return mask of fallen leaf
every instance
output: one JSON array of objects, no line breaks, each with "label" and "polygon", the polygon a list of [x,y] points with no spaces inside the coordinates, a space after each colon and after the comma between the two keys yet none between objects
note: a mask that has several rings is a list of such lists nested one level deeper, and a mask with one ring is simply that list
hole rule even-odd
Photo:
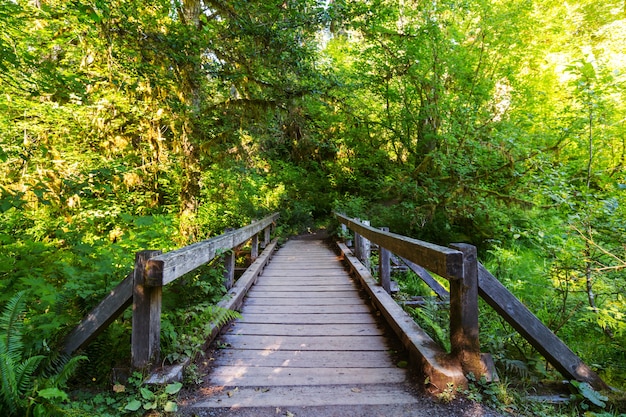
[{"label": "fallen leaf", "polygon": [[351,391],[355,393],[359,393],[363,391],[359,388],[352,388]]}]

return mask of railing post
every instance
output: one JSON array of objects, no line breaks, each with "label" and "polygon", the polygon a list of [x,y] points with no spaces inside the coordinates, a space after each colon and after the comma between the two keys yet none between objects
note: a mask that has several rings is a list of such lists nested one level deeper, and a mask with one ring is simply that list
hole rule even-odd
[{"label": "railing post", "polygon": [[[379,275],[381,284],[384,290],[389,294],[391,294],[390,259],[390,252],[385,248],[379,245]],[[380,230],[388,232],[390,228],[386,227],[381,227]]]},{"label": "railing post", "polygon": [[[361,239],[361,235],[355,231],[354,232],[354,255],[358,258],[356,259],[361,259],[361,245],[362,241]],[[360,219],[356,218],[355,220],[360,222]]]},{"label": "railing post", "polygon": [[137,253],[135,259],[133,294],[132,332],[131,337],[131,363],[133,368],[143,368],[160,359],[160,330],[161,324],[160,319],[161,309],[162,287],[158,286],[152,287],[145,284],[146,264],[149,259],[161,255],[162,251],[146,250]]},{"label": "railing post", "polygon": [[347,247],[352,247],[352,241],[351,239],[347,239],[349,231],[348,227],[344,224],[342,223],[341,225],[342,235],[346,237],[346,238],[345,242]]},{"label": "railing post", "polygon": [[225,252],[222,257],[224,264],[224,285],[227,291],[232,288],[234,282],[235,266],[235,249],[232,249]]},{"label": "railing post", "polygon": [[463,253],[463,271],[462,278],[450,279],[450,336],[452,355],[458,358],[465,374],[473,373],[477,378],[486,374],[486,369],[481,360],[479,336],[478,307],[478,270],[477,251],[475,246],[460,243],[450,245]]},{"label": "railing post", "polygon": [[[371,242],[363,236],[360,236],[361,242],[360,244],[361,248],[361,261],[369,270],[370,266],[371,246]],[[370,226],[370,220],[363,220],[362,223],[367,226]]]},{"label": "railing post", "polygon": [[254,235],[253,234],[251,241],[251,262],[253,262],[258,258],[259,252],[259,238],[258,233]]},{"label": "railing post", "polygon": [[264,239],[261,245],[261,248],[264,249],[270,243],[271,239],[271,226],[269,226],[264,229]]}]

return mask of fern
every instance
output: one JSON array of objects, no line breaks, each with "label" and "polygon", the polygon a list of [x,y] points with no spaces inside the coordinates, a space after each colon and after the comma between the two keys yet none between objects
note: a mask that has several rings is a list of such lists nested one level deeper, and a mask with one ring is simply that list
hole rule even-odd
[{"label": "fern", "polygon": [[411,313],[415,320],[438,344],[446,349],[446,351],[450,352],[449,330],[446,324],[449,320],[442,316],[445,312],[440,309],[436,302],[430,299],[426,299],[426,301],[422,308],[411,309]]},{"label": "fern", "polygon": [[56,405],[54,401],[63,401],[68,396],[58,395],[63,392],[58,388],[65,386],[67,380],[83,357],[77,357],[69,359],[59,357],[48,360],[48,367],[41,366],[47,358],[43,355],[35,355],[29,356],[25,351],[22,339],[23,324],[21,317],[25,308],[25,294],[21,292],[12,297],[7,303],[0,317],[0,366],[2,386],[0,392],[0,415],[12,417],[16,416],[29,415],[33,408],[41,415],[49,415]]},{"label": "fern", "polygon": [[21,354],[23,350],[22,335],[22,323],[19,319],[23,311],[25,303],[25,292],[19,292],[8,301],[0,318],[0,354],[5,354],[15,362],[21,361]]}]

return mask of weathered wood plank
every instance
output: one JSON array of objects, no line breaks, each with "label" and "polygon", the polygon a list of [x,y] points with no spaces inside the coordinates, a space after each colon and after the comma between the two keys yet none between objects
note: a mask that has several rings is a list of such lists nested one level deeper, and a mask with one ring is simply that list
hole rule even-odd
[{"label": "weathered wood plank", "polygon": [[448,278],[461,278],[463,269],[463,257],[460,251],[426,242],[389,232],[382,231],[370,226],[366,226],[361,223],[343,215],[336,213],[335,215],[340,222],[346,225],[355,232],[367,238],[372,242],[389,250],[397,255],[404,257],[416,263],[441,276]]},{"label": "weathered wood plank", "polygon": [[346,271],[344,270],[321,271],[293,270],[281,270],[269,269],[264,272],[263,279],[268,278],[273,278],[302,279],[307,279],[311,280],[323,278],[333,278],[337,279],[345,277]]},{"label": "weathered wood plank", "polygon": [[269,293],[273,292],[286,293],[295,293],[320,292],[329,292],[333,293],[342,292],[350,292],[354,293],[356,289],[355,285],[351,283],[341,284],[315,285],[308,285],[308,282],[303,282],[302,284],[294,283],[291,285],[273,285],[258,283],[254,286],[254,293]]},{"label": "weathered wood plank", "polygon": [[294,324],[256,323],[248,323],[239,321],[231,326],[226,333],[229,335],[248,335],[275,336],[280,337],[284,336],[305,337],[330,336],[381,336],[385,333],[374,325],[350,324],[327,323],[321,324]]},{"label": "weathered wood plank", "polygon": [[249,292],[249,297],[260,298],[282,298],[305,299],[313,297],[318,298],[328,298],[332,299],[339,298],[350,298],[361,299],[355,290],[347,290],[331,292],[322,290],[318,291],[290,291],[286,292],[282,291],[273,291],[259,290],[252,288]]},{"label": "weathered wood plank", "polygon": [[209,377],[210,383],[215,385],[243,387],[248,386],[300,386],[345,384],[400,383],[406,381],[406,373],[402,370],[394,368],[297,368],[280,367],[256,368],[234,366],[220,366],[212,371]]},{"label": "weathered wood plank", "polygon": [[[304,297],[302,298],[285,298],[280,300],[280,305],[289,306],[324,306],[343,305],[354,304],[361,305],[365,301],[357,297],[331,298],[310,298]],[[268,306],[277,306],[276,298],[267,297],[263,298],[254,297],[256,298],[250,298],[246,301],[246,305],[255,306],[263,305]]]},{"label": "weathered wood plank", "polygon": [[386,350],[389,348],[382,338],[378,337],[364,336],[328,336],[306,337],[278,336],[236,335],[223,335],[220,339],[221,342],[240,349],[248,349],[272,351],[277,350],[308,350],[331,351],[339,350],[342,351],[359,351]]},{"label": "weathered wood plank", "polygon": [[243,312],[243,318],[238,322],[245,323],[263,323],[286,324],[352,324],[377,325],[376,321],[369,311],[362,313],[339,314],[335,313],[296,314],[297,310],[293,309],[289,314],[271,312],[273,313],[256,314]]},{"label": "weathered wood plank", "polygon": [[478,269],[479,291],[482,298],[534,347],[565,377],[575,380],[587,382],[596,389],[603,390],[608,388],[605,382],[574,353],[523,304],[512,294],[488,271],[479,263]]},{"label": "weathered wood plank", "polygon": [[212,363],[216,366],[222,365],[256,367],[276,367],[321,368],[328,367],[365,368],[396,367],[387,352],[381,351],[279,351],[268,352],[257,350],[248,350],[226,349],[215,357]]},{"label": "weathered wood plank", "polygon": [[163,254],[150,260],[146,266],[146,284],[152,286],[162,286],[195,269],[200,266],[205,264],[214,258],[219,251],[228,250],[242,244],[269,226],[280,216],[276,213],[272,215],[244,227],[204,241],[173,251]]},{"label": "weathered wood plank", "polygon": [[245,318],[248,314],[260,314],[275,313],[281,315],[317,314],[331,313],[336,314],[341,314],[364,313],[371,314],[371,308],[362,302],[354,304],[328,305],[303,305],[299,304],[293,305],[283,305],[279,306],[273,305],[261,305],[247,302],[241,311]]},{"label": "weathered wood plank", "polygon": [[240,387],[235,391],[227,389],[215,390],[207,396],[205,400],[194,405],[193,407],[204,408],[224,407],[234,409],[246,407],[294,407],[306,405],[310,407],[321,406],[355,406],[401,404],[409,405],[414,404],[416,408],[420,403],[415,394],[407,391],[403,384],[368,384],[317,386],[273,387],[269,389],[259,389],[255,387]]}]

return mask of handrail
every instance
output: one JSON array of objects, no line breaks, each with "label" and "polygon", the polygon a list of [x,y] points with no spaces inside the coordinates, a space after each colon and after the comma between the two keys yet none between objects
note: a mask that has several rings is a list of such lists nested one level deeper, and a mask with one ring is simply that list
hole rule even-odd
[{"label": "handrail", "polygon": [[240,245],[259,233],[275,222],[279,218],[279,213],[275,213],[267,217],[236,230],[228,232],[214,238],[193,244],[180,249],[156,256],[147,261],[146,270],[146,284],[152,286],[162,286],[167,284],[213,259],[221,251],[229,250]]},{"label": "handrail", "polygon": [[[278,212],[239,229],[163,254],[159,251],[142,251],[136,254],[134,270],[99,303],[66,337],[63,349],[64,353],[70,354],[86,345],[98,335],[128,307],[133,304],[133,318],[131,344],[132,367],[142,368],[159,359],[160,351],[160,319],[162,287],[183,275],[207,263],[223,252],[233,249],[252,239],[252,259],[258,256],[259,233],[265,231],[262,248],[269,243],[270,229],[279,216]],[[232,256],[225,256],[226,269],[229,276],[225,276],[225,282],[232,282],[233,268],[228,266],[233,262]]]},{"label": "handrail", "polygon": [[[355,247],[361,247],[360,239],[366,238],[378,246],[425,268],[447,279],[450,284],[450,338],[452,355],[460,364],[466,374],[471,373],[478,375],[487,374],[487,367],[483,362],[480,351],[478,317],[478,303],[477,299],[478,289],[477,281],[478,271],[476,255],[476,249],[470,245],[458,244],[453,248],[449,248],[426,242],[374,228],[359,221],[338,213],[334,213],[337,219],[355,232]],[[357,252],[357,258],[362,255]]]},{"label": "handrail", "polygon": [[458,278],[462,277],[463,269],[463,256],[460,251],[389,232],[383,231],[363,224],[357,220],[335,212],[336,218],[342,223],[362,236],[394,253],[420,265],[443,277],[450,278]]},{"label": "handrail", "polygon": [[[387,250],[409,261],[408,266],[422,278],[432,278],[426,269],[450,281],[450,338],[453,356],[459,360],[465,373],[472,371],[476,375],[482,374],[478,361],[480,357],[480,347],[478,339],[478,299],[479,295],[551,363],[557,370],[570,379],[587,382],[597,389],[607,389],[607,384],[576,355],[491,274],[476,260],[476,247],[466,244],[453,244],[454,249],[447,248],[377,229],[341,214],[335,213],[337,219],[355,232],[355,247],[360,246],[359,239],[363,236],[379,246],[382,252]],[[445,296],[445,291],[436,291],[440,297]]]}]

